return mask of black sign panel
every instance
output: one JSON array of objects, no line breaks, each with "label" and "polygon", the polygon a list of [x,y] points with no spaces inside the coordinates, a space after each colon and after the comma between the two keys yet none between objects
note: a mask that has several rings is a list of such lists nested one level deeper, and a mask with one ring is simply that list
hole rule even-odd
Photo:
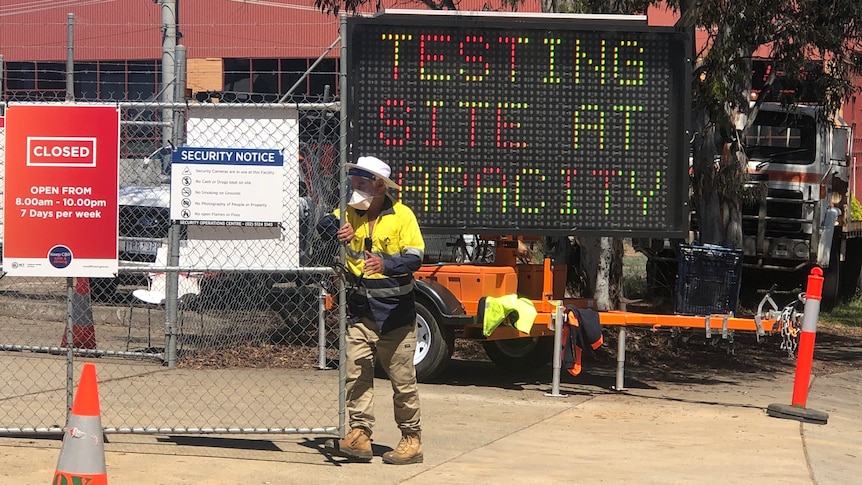
[{"label": "black sign panel", "polygon": [[433,232],[469,232],[511,234],[680,235],[687,230],[689,72],[687,35],[669,29],[649,27],[642,22],[576,19],[570,16],[542,15],[521,18],[474,15],[383,15],[373,18],[351,17],[346,20],[348,129],[349,159],[372,154],[393,166],[393,176],[402,187],[400,198],[415,211],[423,229]]}]

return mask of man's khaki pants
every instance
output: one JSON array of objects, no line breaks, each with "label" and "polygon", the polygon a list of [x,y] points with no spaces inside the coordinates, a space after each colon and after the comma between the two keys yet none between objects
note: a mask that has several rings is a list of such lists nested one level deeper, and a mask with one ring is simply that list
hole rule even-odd
[{"label": "man's khaki pants", "polygon": [[420,412],[417,381],[413,361],[416,345],[416,323],[403,326],[381,335],[377,330],[377,323],[370,319],[363,319],[353,324],[348,324],[346,334],[346,403],[350,428],[364,427],[371,431],[375,422],[373,405],[374,393],[373,385],[375,352],[392,385],[395,420],[398,427],[405,431],[420,431]]}]

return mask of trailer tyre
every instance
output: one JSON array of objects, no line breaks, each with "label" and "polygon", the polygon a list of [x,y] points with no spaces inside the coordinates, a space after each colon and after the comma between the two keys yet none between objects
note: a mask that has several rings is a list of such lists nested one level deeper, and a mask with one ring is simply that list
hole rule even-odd
[{"label": "trailer tyre", "polygon": [[417,343],[414,358],[414,362],[418,381],[427,382],[440,374],[448,364],[451,353],[450,349],[451,339],[447,339],[445,334],[442,330],[435,313],[427,307],[425,301],[417,300],[416,304],[417,320]]},{"label": "trailer tyre", "polygon": [[554,341],[553,337],[533,337],[499,340],[493,340],[481,342],[486,354],[491,361],[503,368],[511,371],[526,372],[537,370],[551,362],[553,355]]}]

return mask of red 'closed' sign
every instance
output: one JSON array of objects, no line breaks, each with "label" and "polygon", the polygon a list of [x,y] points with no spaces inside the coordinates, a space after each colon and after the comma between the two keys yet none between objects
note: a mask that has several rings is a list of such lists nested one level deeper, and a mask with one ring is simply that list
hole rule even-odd
[{"label": "red 'closed' sign", "polygon": [[14,105],[7,106],[5,113],[9,125],[4,128],[6,141],[5,171],[3,263],[4,269],[11,276],[111,277],[117,272],[118,216],[119,111],[115,106],[99,105]]}]

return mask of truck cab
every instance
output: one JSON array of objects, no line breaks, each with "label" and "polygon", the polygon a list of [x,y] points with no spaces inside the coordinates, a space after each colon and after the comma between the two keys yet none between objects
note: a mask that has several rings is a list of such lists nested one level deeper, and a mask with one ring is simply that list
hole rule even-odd
[{"label": "truck cab", "polygon": [[[853,236],[846,230],[850,221],[850,127],[840,116],[829,116],[816,106],[801,106],[786,108],[777,103],[763,103],[754,123],[745,135],[744,145],[748,159],[748,196],[742,203],[742,221],[744,265],[752,270],[804,275],[813,263],[824,267],[824,299],[826,306],[831,306],[839,295],[842,265],[849,279],[854,271],[858,278],[859,268],[841,264],[847,259],[847,240]],[[774,280],[797,283],[796,278],[774,278]]]}]

